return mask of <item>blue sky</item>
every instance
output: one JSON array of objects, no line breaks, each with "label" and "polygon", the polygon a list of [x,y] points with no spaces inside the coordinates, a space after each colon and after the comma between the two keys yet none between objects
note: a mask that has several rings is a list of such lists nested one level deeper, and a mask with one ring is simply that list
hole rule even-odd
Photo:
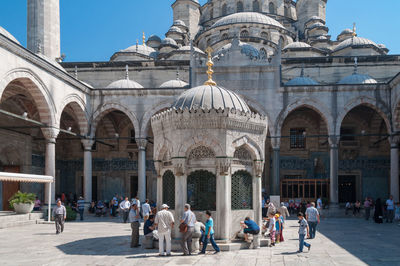
[{"label": "blue sky", "polygon": [[[175,0],[61,0],[61,39],[62,53],[66,54],[66,61],[108,61],[114,52],[135,44],[137,38],[141,42],[143,30],[147,35],[156,34],[162,38],[172,23],[172,12],[171,5]],[[327,11],[327,24],[333,39],[345,28],[351,28],[353,22],[357,22],[357,31],[358,35],[372,40],[377,43],[384,43],[390,50],[390,54],[400,54],[400,37],[397,19],[400,1],[396,0],[329,0]],[[0,11],[0,25],[6,29],[18,39],[22,45],[26,45],[26,0],[2,0]],[[207,0],[199,0],[203,3]]]}]

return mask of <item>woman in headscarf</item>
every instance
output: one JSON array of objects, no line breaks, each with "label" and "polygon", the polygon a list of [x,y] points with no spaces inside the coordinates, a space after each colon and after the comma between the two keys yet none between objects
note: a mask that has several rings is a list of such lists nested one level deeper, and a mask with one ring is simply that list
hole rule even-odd
[{"label": "woman in headscarf", "polygon": [[376,201],[375,205],[374,218],[375,222],[378,223],[383,223],[383,210],[381,200],[379,197]]}]

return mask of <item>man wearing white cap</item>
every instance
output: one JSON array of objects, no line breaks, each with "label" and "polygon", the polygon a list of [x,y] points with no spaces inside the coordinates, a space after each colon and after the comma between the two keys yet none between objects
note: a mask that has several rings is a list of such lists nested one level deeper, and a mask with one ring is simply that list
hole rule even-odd
[{"label": "man wearing white cap", "polygon": [[161,206],[161,211],[157,212],[155,219],[154,225],[158,227],[159,241],[159,250],[160,256],[164,256],[165,255],[164,248],[164,240],[165,238],[166,246],[166,255],[169,256],[171,255],[171,231],[174,225],[174,219],[172,213],[168,211],[169,207],[166,203]]}]

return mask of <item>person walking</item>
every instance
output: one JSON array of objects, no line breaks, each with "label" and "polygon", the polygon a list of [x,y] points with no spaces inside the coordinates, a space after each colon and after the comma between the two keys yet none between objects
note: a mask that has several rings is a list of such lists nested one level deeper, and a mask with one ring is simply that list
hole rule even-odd
[{"label": "person walking", "polygon": [[129,220],[131,224],[132,231],[131,240],[131,248],[135,248],[140,246],[139,241],[139,233],[140,221],[140,217],[138,209],[136,204],[133,204],[131,207],[129,214]]},{"label": "person walking", "polygon": [[360,214],[361,207],[361,203],[358,199],[354,205],[353,211],[353,215],[356,216]]},{"label": "person walking", "polygon": [[376,223],[383,223],[383,208],[380,197],[378,198],[375,203],[374,219]]},{"label": "person walking", "polygon": [[386,202],[386,211],[387,209],[386,222],[389,223],[393,223],[394,215],[395,206],[394,204],[393,197],[391,194],[389,198]]},{"label": "person walking", "polygon": [[128,219],[131,207],[131,204],[128,197],[124,197],[126,198],[120,203],[120,210],[121,208],[123,222],[126,223]]},{"label": "person walking", "polygon": [[183,255],[191,255],[192,249],[192,240],[196,218],[195,214],[190,210],[190,206],[189,204],[185,204],[184,209],[184,214],[181,221],[179,222],[181,223],[180,228],[181,234],[182,232],[181,246],[183,250]]},{"label": "person walking", "polygon": [[268,229],[271,243],[270,244],[271,246],[275,246],[275,241],[276,229],[275,225],[276,226],[275,214],[271,213],[269,213],[269,225]]},{"label": "person walking", "polygon": [[305,236],[310,237],[309,232],[309,227],[307,222],[305,218],[304,220],[304,214],[301,212],[298,213],[299,225],[300,223],[299,229],[299,233],[298,231],[299,237],[299,250],[296,252],[300,253],[303,252],[303,248],[305,245],[308,249],[309,252],[311,248],[311,244],[305,242]]},{"label": "person walking", "polygon": [[142,210],[144,222],[146,222],[147,219],[149,219],[149,216],[151,212],[151,208],[149,202],[149,201],[150,200],[146,199],[144,204],[142,206]]},{"label": "person walking", "polygon": [[169,207],[166,203],[161,206],[161,211],[157,212],[155,219],[154,225],[157,226],[158,230],[159,240],[159,255],[161,256],[165,256],[164,247],[164,239],[166,243],[166,255],[169,256],[171,255],[171,231],[174,225],[174,218],[171,212],[168,211]]},{"label": "person walking", "polygon": [[365,197],[364,206],[365,216],[365,220],[367,220],[368,221],[370,217],[371,203],[371,202],[368,197],[366,199]]},{"label": "person walking", "polygon": [[278,212],[279,212],[282,217],[283,215],[283,219],[286,220],[287,217],[290,217],[289,211],[288,211],[287,207],[286,207],[284,202],[281,202],[281,205],[279,209],[278,207]]},{"label": "person walking", "polygon": [[206,215],[207,221],[205,225],[205,235],[203,241],[203,246],[201,252],[198,253],[201,254],[205,254],[208,243],[208,241],[210,241],[215,251],[214,255],[220,252],[220,249],[216,243],[214,237],[213,220],[211,216],[211,212],[210,211],[206,211]]},{"label": "person walking", "polygon": [[64,228],[64,224],[66,217],[66,209],[61,203],[61,199],[57,200],[57,204],[53,209],[52,215],[55,221],[56,230],[56,234],[59,234],[63,232]]},{"label": "person walking", "polygon": [[306,209],[306,219],[308,223],[310,232],[309,233],[311,239],[315,238],[317,225],[320,223],[320,216],[318,211],[315,207],[315,203],[313,202],[312,202],[310,207]]},{"label": "person walking", "polygon": [[80,219],[81,221],[85,218],[83,218],[85,205],[85,202],[82,196],[80,196],[77,202],[78,207],[77,205],[77,207],[80,215]]},{"label": "person walking", "polygon": [[317,205],[316,207],[319,213],[319,214],[321,218],[322,214],[323,205],[321,196],[319,196],[317,200]]}]

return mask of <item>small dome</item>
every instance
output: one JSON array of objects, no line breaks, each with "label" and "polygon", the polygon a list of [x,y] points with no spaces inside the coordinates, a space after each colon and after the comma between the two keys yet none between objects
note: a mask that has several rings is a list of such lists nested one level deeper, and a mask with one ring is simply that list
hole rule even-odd
[{"label": "small dome", "polygon": [[339,35],[339,36],[342,35],[350,35],[348,34],[352,35],[353,34],[353,30],[349,29],[344,29]]},{"label": "small dome", "polygon": [[241,97],[235,93],[224,88],[217,86],[207,85],[203,85],[188,90],[182,93],[172,106],[172,108],[179,109],[199,110],[200,109],[223,109],[227,108],[236,110],[244,112],[251,112],[249,107]]},{"label": "small dome", "polygon": [[319,83],[312,79],[308,77],[300,76],[301,77],[296,77],[285,83],[286,86],[302,86],[315,85],[319,85]]},{"label": "small dome", "polygon": [[155,35],[151,35],[148,39],[147,41],[156,42],[161,43],[161,38],[159,36]]},{"label": "small dome", "polygon": [[308,44],[303,42],[295,42],[291,43],[284,47],[283,50],[290,49],[297,49],[310,48],[312,47]]},{"label": "small dome", "polygon": [[5,29],[4,28],[0,26],[0,34],[4,35],[4,36],[13,41],[17,43],[18,44],[20,44],[18,40],[11,34]]},{"label": "small dome", "polygon": [[[238,46],[240,47],[241,51],[241,53],[253,58],[258,58],[260,57],[260,53],[258,49],[251,45],[250,44],[236,40],[237,41],[238,41]],[[220,55],[229,50],[232,48],[232,43],[229,43],[220,48],[216,53],[218,55]]]},{"label": "small dome", "polygon": [[224,17],[220,19],[213,24],[211,28],[215,28],[217,27],[224,26],[232,24],[245,23],[253,23],[257,24],[270,25],[284,29],[286,29],[279,22],[272,18],[257,12],[241,12],[239,13],[235,13]]},{"label": "small dome", "polygon": [[177,33],[182,34],[183,32],[181,29],[176,26],[172,26],[168,31],[168,33],[172,33],[173,32]]},{"label": "small dome", "polygon": [[350,47],[356,47],[369,46],[373,46],[379,48],[377,44],[374,42],[368,39],[360,37],[354,37],[347,39],[340,43],[334,50],[334,52]]},{"label": "small dome", "polygon": [[338,82],[338,84],[376,84],[377,82],[377,81],[368,75],[353,73],[352,75],[345,77]]},{"label": "small dome", "polygon": [[186,24],[181,20],[176,20],[173,22],[173,26],[179,26],[186,27]]},{"label": "small dome", "polygon": [[306,28],[310,30],[316,28],[326,28],[324,29],[328,28],[323,24],[324,23],[319,22],[315,23],[311,25],[308,27]]},{"label": "small dome", "polygon": [[171,80],[163,83],[160,87],[161,88],[183,88],[189,85],[189,84],[179,79],[174,79],[176,80]]},{"label": "small dome", "polygon": [[111,84],[107,86],[107,88],[120,89],[139,89],[143,88],[143,86],[136,82],[132,80],[126,79],[120,79],[122,80],[115,81],[111,83]]},{"label": "small dome", "polygon": [[[183,46],[179,48],[178,51],[189,51],[190,53],[191,48],[190,46]],[[202,54],[205,54],[202,50],[196,47],[194,47],[194,51]]]},{"label": "small dome", "polygon": [[176,42],[176,41],[171,38],[166,38],[160,43],[165,46],[166,45],[178,46]]},{"label": "small dome", "polygon": [[157,51],[149,46],[145,45],[134,45],[120,51],[122,53],[137,53],[142,54],[147,56],[152,57],[152,55]]}]

